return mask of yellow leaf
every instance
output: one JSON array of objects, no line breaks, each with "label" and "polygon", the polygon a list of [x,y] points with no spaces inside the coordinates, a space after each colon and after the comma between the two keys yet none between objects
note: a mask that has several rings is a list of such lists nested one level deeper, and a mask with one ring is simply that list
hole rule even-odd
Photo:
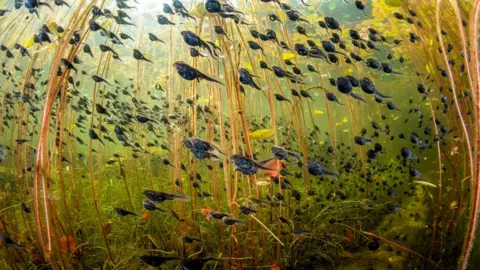
[{"label": "yellow leaf", "polygon": [[263,129],[261,130],[257,130],[253,132],[250,133],[249,136],[252,139],[263,139],[268,138],[274,136],[275,132],[273,129]]},{"label": "yellow leaf", "polygon": [[346,129],[342,131],[345,133],[349,131],[349,130],[350,129]]},{"label": "yellow leaf", "polygon": [[343,123],[347,123],[348,121],[347,117],[344,117],[342,121]]},{"label": "yellow leaf", "polygon": [[426,69],[427,73],[432,74],[432,73],[435,69],[432,63],[430,61],[428,64],[427,62]]},{"label": "yellow leaf", "polygon": [[450,205],[450,210],[456,210],[454,209],[458,208],[458,205],[457,201],[452,201]]},{"label": "yellow leaf", "polygon": [[201,98],[196,101],[199,103],[208,103],[209,101],[209,100],[205,98]]},{"label": "yellow leaf", "polygon": [[287,21],[287,17],[285,12],[281,12],[277,13],[277,15],[281,21],[285,23]]},{"label": "yellow leaf", "polygon": [[270,182],[266,181],[257,180],[256,183],[257,186],[266,186],[270,185]]},{"label": "yellow leaf", "polygon": [[48,29],[54,33],[55,35],[59,35],[58,30],[57,32],[57,27],[58,27],[56,23],[54,22],[50,22],[52,23],[48,24]]},{"label": "yellow leaf", "polygon": [[107,20],[101,24],[101,27],[104,29],[106,29],[112,24],[113,20],[111,19],[109,19]]},{"label": "yellow leaf", "polygon": [[324,113],[324,111],[320,110],[314,110],[314,114],[319,115],[325,114]]},{"label": "yellow leaf", "polygon": [[295,54],[290,52],[287,52],[282,55],[283,60],[290,60],[294,58],[295,58],[296,55]]},{"label": "yellow leaf", "polygon": [[414,183],[430,187],[436,188],[437,186],[429,182],[423,181],[413,181]]},{"label": "yellow leaf", "polygon": [[70,128],[69,129],[70,132],[74,132],[72,131],[77,127],[76,124],[71,124]]},{"label": "yellow leaf", "polygon": [[27,48],[31,47],[34,43],[34,39],[33,37],[27,41],[24,45],[23,47]]}]

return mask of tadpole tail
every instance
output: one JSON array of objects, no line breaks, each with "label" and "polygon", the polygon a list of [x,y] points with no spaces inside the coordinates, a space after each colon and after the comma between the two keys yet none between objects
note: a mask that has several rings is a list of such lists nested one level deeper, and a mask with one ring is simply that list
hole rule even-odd
[{"label": "tadpole tail", "polygon": [[212,49],[211,45],[206,42],[202,41],[202,45],[201,47],[207,50],[208,50],[209,55],[213,57],[216,61],[217,59],[217,58],[216,54],[213,53],[213,49]]},{"label": "tadpole tail", "polygon": [[[39,15],[37,11],[38,10],[33,9],[33,11],[36,15],[38,19],[40,19]],[[41,41],[40,44],[42,45]]]},{"label": "tadpole tail", "polygon": [[378,97],[385,98],[391,98],[393,97],[384,95],[377,91],[376,94]]},{"label": "tadpole tail", "polygon": [[206,75],[200,72],[199,71],[199,75],[201,79],[204,79],[208,81],[218,83],[224,86],[225,85],[221,82]]},{"label": "tadpole tail", "polygon": [[261,46],[260,49],[261,50],[263,55],[266,56],[264,52],[264,50]]},{"label": "tadpole tail", "polygon": [[47,3],[43,2],[38,2],[38,5],[41,6],[47,6],[53,13],[53,10],[51,6]]},{"label": "tadpole tail", "polygon": [[262,90],[261,89],[252,79],[252,82],[250,86],[251,86],[256,89],[258,90]]},{"label": "tadpole tail", "polygon": [[350,94],[351,97],[364,103],[366,103],[366,102],[362,97],[355,95],[357,94],[351,93]]},{"label": "tadpole tail", "polygon": [[337,177],[339,176],[338,173],[332,172],[324,169],[324,173],[327,175]]},{"label": "tadpole tail", "polygon": [[312,5],[310,5],[304,2],[304,0],[300,0],[302,4],[308,7]]},{"label": "tadpole tail", "polygon": [[301,18],[298,20],[305,22],[309,24],[311,24],[308,20]]}]

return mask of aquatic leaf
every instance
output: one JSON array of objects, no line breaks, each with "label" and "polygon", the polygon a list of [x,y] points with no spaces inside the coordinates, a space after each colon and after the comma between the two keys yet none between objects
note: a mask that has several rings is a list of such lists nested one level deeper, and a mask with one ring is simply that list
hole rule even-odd
[{"label": "aquatic leaf", "polygon": [[58,30],[57,32],[58,26],[55,22],[50,22],[52,23],[48,24],[48,26],[47,26],[49,30],[53,32],[54,34],[58,36],[59,34]]},{"label": "aquatic leaf", "polygon": [[252,139],[263,139],[268,138],[274,136],[275,132],[273,129],[263,129],[261,130],[257,130],[253,132],[250,133],[249,136]]},{"label": "aquatic leaf", "polygon": [[284,22],[288,20],[287,16],[286,16],[285,12],[280,12],[278,13],[277,14],[277,15],[282,22]]},{"label": "aquatic leaf", "polygon": [[34,39],[33,37],[27,41],[24,45],[23,47],[27,48],[31,47],[34,43]]},{"label": "aquatic leaf", "polygon": [[295,58],[296,55],[294,53],[290,52],[287,52],[282,55],[283,60],[290,60],[294,58]]},{"label": "aquatic leaf", "polygon": [[325,114],[324,113],[324,111],[320,110],[314,110],[314,114],[319,115]]},{"label": "aquatic leaf", "polygon": [[209,101],[209,100],[205,98],[201,98],[196,101],[199,103],[208,103]]},{"label": "aquatic leaf", "polygon": [[71,253],[76,249],[76,245],[77,246],[75,237],[71,236],[61,236],[59,240],[59,248],[62,253]]},{"label": "aquatic leaf", "polygon": [[413,181],[414,183],[430,187],[436,188],[437,186],[429,182],[423,181]]},{"label": "aquatic leaf", "polygon": [[73,132],[76,127],[77,127],[76,124],[71,124],[68,130],[70,131],[68,132]]},{"label": "aquatic leaf", "polygon": [[456,210],[454,209],[458,208],[458,202],[456,201],[452,201],[450,205],[450,210]]},{"label": "aquatic leaf", "polygon": [[283,165],[281,161],[279,160],[271,160],[261,165],[270,170],[265,170],[264,176],[272,178],[274,177],[277,177],[282,169],[283,169]]},{"label": "aquatic leaf", "polygon": [[200,211],[202,215],[205,215],[203,216],[207,217],[209,213],[213,211],[213,208],[206,206],[204,206]]},{"label": "aquatic leaf", "polygon": [[348,122],[348,118],[347,117],[343,117],[342,121],[334,123],[337,125],[335,126],[339,126],[343,124],[343,123],[347,123]]},{"label": "aquatic leaf", "polygon": [[350,129],[346,129],[342,131],[345,133],[349,131],[349,130]]},{"label": "aquatic leaf", "polygon": [[267,186],[271,184],[270,182],[266,181],[257,180],[256,183],[257,186]]},{"label": "aquatic leaf", "polygon": [[106,29],[112,24],[113,20],[112,19],[108,19],[104,21],[101,25],[102,28],[105,29]]},{"label": "aquatic leaf", "polygon": [[430,63],[427,63],[426,68],[427,73],[432,74],[434,72],[435,68],[432,62],[428,62]]},{"label": "aquatic leaf", "polygon": [[141,213],[141,220],[145,222],[150,220],[152,217],[152,213],[148,211],[145,211]]}]

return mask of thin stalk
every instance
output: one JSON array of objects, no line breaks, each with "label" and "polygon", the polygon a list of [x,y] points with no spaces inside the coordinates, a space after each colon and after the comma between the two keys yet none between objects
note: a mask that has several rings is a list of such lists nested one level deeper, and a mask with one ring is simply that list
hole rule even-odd
[{"label": "thin stalk", "polygon": [[[466,269],[468,261],[473,245],[478,219],[478,213],[480,193],[480,185],[477,180],[480,179],[480,153],[477,149],[477,175],[476,179],[473,179],[473,163],[471,163],[471,184],[476,183],[474,191],[474,197],[470,217],[470,222],[465,244],[463,248],[462,255],[460,262],[459,269]],[[474,17],[473,21],[471,37],[473,40],[474,46],[473,50],[474,68],[476,79],[475,89],[471,89],[476,92],[476,99],[474,103],[476,104],[477,128],[477,148],[480,144],[480,117],[479,119],[480,111],[480,72],[478,60],[479,41],[478,29],[480,13],[480,1],[476,0],[473,11]],[[438,12],[439,8],[439,3],[437,3],[437,21],[439,21],[439,16]],[[471,157],[471,150],[470,145],[468,150]]]}]

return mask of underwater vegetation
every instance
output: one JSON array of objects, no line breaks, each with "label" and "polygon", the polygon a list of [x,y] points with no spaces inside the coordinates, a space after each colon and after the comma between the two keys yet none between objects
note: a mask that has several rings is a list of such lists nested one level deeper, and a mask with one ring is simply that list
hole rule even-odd
[{"label": "underwater vegetation", "polygon": [[480,200],[480,137],[479,0],[293,0],[209,1],[95,0],[16,0],[0,3],[0,269],[414,269],[478,269],[480,262],[478,235],[478,208]]}]

